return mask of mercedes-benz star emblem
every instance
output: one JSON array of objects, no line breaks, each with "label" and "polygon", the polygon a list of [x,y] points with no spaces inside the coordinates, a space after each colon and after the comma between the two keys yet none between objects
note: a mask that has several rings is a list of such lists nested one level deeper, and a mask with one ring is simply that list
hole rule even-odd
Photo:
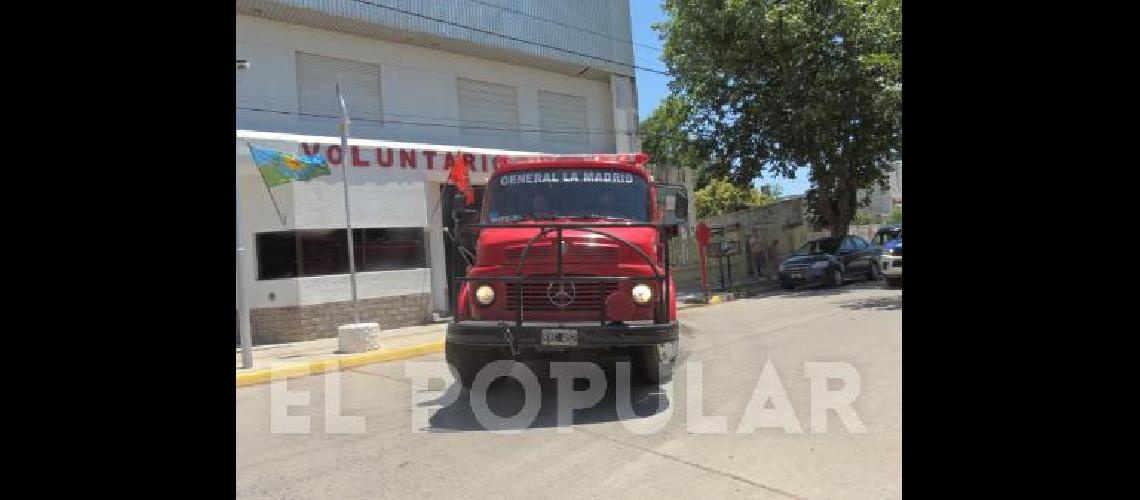
[{"label": "mercedes-benz star emblem", "polygon": [[576,291],[573,282],[563,281],[555,281],[548,284],[547,297],[551,304],[562,310],[574,302]]}]

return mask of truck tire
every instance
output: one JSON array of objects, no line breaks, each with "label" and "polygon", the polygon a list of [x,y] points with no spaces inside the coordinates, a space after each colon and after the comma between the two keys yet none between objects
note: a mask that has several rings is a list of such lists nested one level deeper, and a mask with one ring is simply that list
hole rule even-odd
[{"label": "truck tire", "polygon": [[470,389],[476,375],[490,360],[484,350],[476,347],[450,343],[445,343],[445,357],[454,376],[465,389]]},{"label": "truck tire", "polygon": [[901,277],[899,278],[887,278],[886,281],[888,286],[891,287],[901,287],[902,285],[902,279]]},{"label": "truck tire", "polygon": [[659,384],[666,383],[672,380],[674,368],[679,350],[679,340],[656,345],[642,346],[635,349],[632,358],[634,369],[643,381],[652,384]]}]

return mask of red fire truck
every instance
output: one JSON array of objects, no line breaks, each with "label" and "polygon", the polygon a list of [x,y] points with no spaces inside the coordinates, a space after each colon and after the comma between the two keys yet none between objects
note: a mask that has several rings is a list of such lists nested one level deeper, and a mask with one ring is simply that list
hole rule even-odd
[{"label": "red fire truck", "polygon": [[460,382],[468,388],[479,370],[492,360],[591,360],[629,356],[634,372],[650,384],[670,381],[679,349],[675,294],[669,264],[669,238],[677,234],[678,224],[687,218],[688,200],[683,186],[656,183],[645,167],[649,155],[640,153],[621,155],[543,156],[502,158],[488,182],[481,210],[457,209],[452,213],[457,244],[467,247],[466,275],[452,277],[459,285],[455,314],[446,331],[446,358]]}]

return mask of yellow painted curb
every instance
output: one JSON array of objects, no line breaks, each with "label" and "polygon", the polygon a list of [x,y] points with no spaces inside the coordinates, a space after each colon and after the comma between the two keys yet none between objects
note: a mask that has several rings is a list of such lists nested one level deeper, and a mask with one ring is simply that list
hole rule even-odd
[{"label": "yellow painted curb", "polygon": [[289,362],[273,363],[272,368],[263,368],[237,373],[236,378],[236,386],[240,387],[264,383],[274,380],[279,380],[311,375],[379,362],[398,360],[442,351],[444,347],[444,341],[440,340],[435,342],[407,347],[380,350],[309,362]]}]

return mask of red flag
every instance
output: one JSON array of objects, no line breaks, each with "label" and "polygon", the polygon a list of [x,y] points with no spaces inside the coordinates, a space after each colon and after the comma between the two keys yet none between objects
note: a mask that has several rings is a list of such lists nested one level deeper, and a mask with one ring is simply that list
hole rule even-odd
[{"label": "red flag", "polygon": [[466,204],[470,205],[474,203],[474,194],[470,184],[468,167],[462,153],[459,153],[455,163],[448,175],[448,183],[457,187],[460,191],[464,193],[466,200]]}]

